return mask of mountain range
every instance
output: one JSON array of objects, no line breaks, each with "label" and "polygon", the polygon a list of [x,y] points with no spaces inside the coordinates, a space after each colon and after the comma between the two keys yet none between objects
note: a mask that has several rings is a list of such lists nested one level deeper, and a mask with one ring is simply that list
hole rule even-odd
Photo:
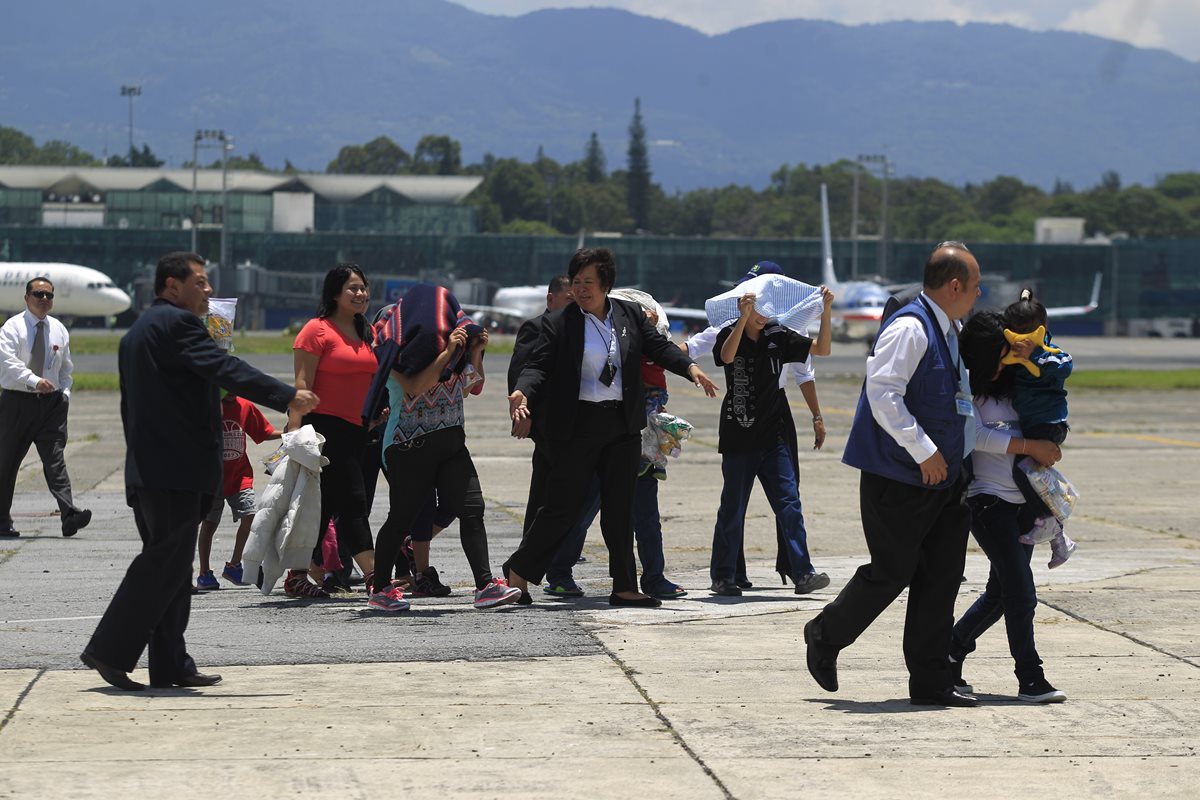
[{"label": "mountain range", "polygon": [[1177,56],[1079,33],[1033,32],[1005,25],[905,22],[852,26],[808,20],[768,22],[712,37],[678,24],[611,9],[544,10],[513,18],[484,15],[443,0],[352,0],[339,4],[313,0],[207,0],[203,5],[121,0],[111,3],[12,3],[0,28],[0,122],[43,139],[66,139],[96,154],[124,153],[128,145],[128,99],[119,95],[122,84],[140,84],[143,93],[133,100],[134,136],[174,166],[189,158],[195,128],[221,128],[235,138],[239,154],[257,152],[267,164],[321,171],[343,146],[387,135],[410,151],[424,133],[445,133],[461,142],[466,163],[488,154],[531,161],[539,146],[560,162],[580,159],[590,132],[597,131],[611,169],[622,168],[635,98],[640,98],[654,176],[668,191],[737,182],[761,187],[781,164],[821,164],[862,154],[886,153],[899,175],[929,176],[956,183],[983,181],[1004,173],[1048,188],[1058,178],[1086,188],[1113,169],[1127,182],[1149,182],[1168,172],[1200,170],[1200,65]]}]

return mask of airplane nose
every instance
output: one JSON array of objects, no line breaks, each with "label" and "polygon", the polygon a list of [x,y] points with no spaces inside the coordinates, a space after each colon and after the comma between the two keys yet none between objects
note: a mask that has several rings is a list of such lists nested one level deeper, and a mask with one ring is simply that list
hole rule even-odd
[{"label": "airplane nose", "polygon": [[114,287],[103,289],[101,295],[109,306],[108,314],[119,314],[129,309],[132,304],[131,298],[122,290]]}]

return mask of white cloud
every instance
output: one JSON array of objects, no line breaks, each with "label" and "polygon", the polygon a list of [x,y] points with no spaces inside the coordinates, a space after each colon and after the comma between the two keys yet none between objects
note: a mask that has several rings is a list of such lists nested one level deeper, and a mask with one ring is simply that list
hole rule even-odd
[{"label": "white cloud", "polygon": [[621,8],[641,15],[671,20],[712,35],[767,21],[798,18],[828,20],[850,25],[900,20],[1006,23],[1032,30],[1062,29],[1089,33],[1143,46],[1165,48],[1192,60],[1200,60],[1200,3],[1196,0],[854,0],[740,0],[736,3],[724,0],[454,0],[462,5],[488,14],[517,15],[542,8],[605,6]]}]

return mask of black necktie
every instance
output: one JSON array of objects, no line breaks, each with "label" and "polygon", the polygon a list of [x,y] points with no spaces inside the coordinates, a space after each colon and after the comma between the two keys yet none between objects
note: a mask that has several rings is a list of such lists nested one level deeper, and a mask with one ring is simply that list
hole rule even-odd
[{"label": "black necktie", "polygon": [[45,367],[46,353],[46,329],[45,320],[37,322],[34,338],[31,349],[31,359],[30,368],[35,375],[39,377],[43,377]]}]

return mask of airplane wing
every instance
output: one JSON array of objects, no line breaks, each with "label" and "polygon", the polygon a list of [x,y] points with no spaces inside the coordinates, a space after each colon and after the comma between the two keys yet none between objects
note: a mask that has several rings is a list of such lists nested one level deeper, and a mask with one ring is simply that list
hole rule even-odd
[{"label": "airplane wing", "polygon": [[1091,296],[1087,305],[1083,306],[1061,307],[1050,307],[1046,308],[1047,317],[1062,317],[1088,314],[1097,309],[1099,305],[1099,300],[1102,278],[1102,273],[1098,272],[1095,275]]},{"label": "airplane wing", "polygon": [[464,304],[460,304],[460,307],[469,314],[473,315],[477,314],[495,317],[511,318],[519,321],[523,321],[529,318],[525,311],[516,308],[486,305]]},{"label": "airplane wing", "polygon": [[664,306],[664,309],[670,318],[674,318],[708,322],[707,314],[703,309],[699,309],[671,306]]}]

